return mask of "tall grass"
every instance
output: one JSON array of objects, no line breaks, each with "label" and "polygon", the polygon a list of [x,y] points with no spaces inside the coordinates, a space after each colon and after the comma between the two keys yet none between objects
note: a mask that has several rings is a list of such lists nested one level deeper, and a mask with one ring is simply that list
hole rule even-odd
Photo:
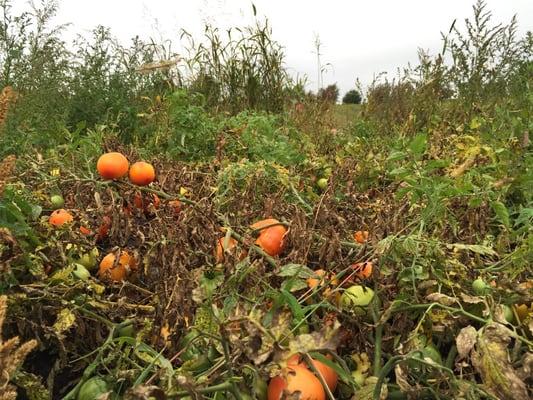
[{"label": "tall grass", "polygon": [[390,133],[398,132],[398,127],[407,127],[412,134],[428,124],[438,123],[438,115],[445,114],[460,123],[467,123],[476,115],[483,113],[490,115],[502,104],[519,99],[524,109],[531,109],[530,89],[531,81],[532,38],[529,31],[524,38],[517,38],[517,22],[515,17],[507,24],[492,24],[492,13],[487,10],[485,2],[478,0],[473,7],[473,19],[465,19],[464,30],[455,20],[448,33],[443,35],[443,49],[436,57],[420,51],[418,66],[404,69],[395,80],[378,79],[369,87],[364,114]]},{"label": "tall grass", "polygon": [[242,29],[232,29],[222,32],[217,28],[209,25],[205,27],[205,40],[197,45],[191,35],[184,31],[181,36],[188,39],[189,54],[186,60],[190,81],[191,90],[201,93],[205,96],[208,105],[228,111],[235,114],[245,109],[262,110],[273,112],[280,112],[287,103],[287,95],[294,84],[285,69],[283,48],[272,38],[272,31],[267,21]]},{"label": "tall grass", "polygon": [[[28,9],[19,14],[13,14],[12,0],[0,0],[0,78],[1,88],[10,85],[20,94],[20,100],[12,111],[3,130],[1,155],[34,147],[41,148],[51,147],[65,141],[64,130],[85,132],[104,125],[126,143],[149,143],[173,149],[173,156],[186,153],[201,155],[212,154],[214,150],[213,130],[207,127],[202,134],[183,126],[190,126],[182,112],[201,109],[206,112],[227,111],[235,115],[244,110],[281,112],[292,97],[301,92],[302,83],[292,81],[285,69],[283,49],[272,37],[272,31],[267,21],[240,29],[236,28],[223,32],[213,26],[206,26],[204,41],[196,42],[192,36],[185,32],[179,37],[188,53],[179,57],[172,51],[172,41],[145,41],[137,37],[127,46],[121,45],[114,39],[110,30],[101,26],[95,28],[90,38],[80,37],[71,44],[63,41],[64,25],[57,26],[52,23],[58,9],[58,0],[45,0],[37,6],[30,2]],[[156,111],[153,106],[157,98],[161,105]],[[194,95],[184,97],[181,90]],[[205,149],[199,149],[203,140]]]}]

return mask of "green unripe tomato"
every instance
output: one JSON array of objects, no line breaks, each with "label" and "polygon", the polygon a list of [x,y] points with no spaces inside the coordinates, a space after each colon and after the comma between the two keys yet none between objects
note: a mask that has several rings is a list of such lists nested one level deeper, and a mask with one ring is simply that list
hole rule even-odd
[{"label": "green unripe tomato", "polygon": [[512,324],[515,322],[514,314],[512,309],[511,307],[507,305],[503,305],[503,311],[504,317],[506,321]]},{"label": "green unripe tomato", "polygon": [[87,280],[91,275],[89,271],[81,264],[75,263],[75,265],[76,269],[73,271],[73,275],[76,277],[81,280]]},{"label": "green unripe tomato", "polygon": [[361,315],[365,314],[367,308],[371,302],[374,296],[374,292],[372,289],[359,285],[354,285],[345,290],[342,295],[340,301],[342,308],[353,311],[357,314]]},{"label": "green unripe tomato", "polygon": [[53,195],[52,197],[51,195],[50,201],[52,205],[53,208],[56,209],[62,208],[64,205],[64,200],[62,196],[60,195]]},{"label": "green unripe tomato", "polygon": [[325,178],[321,178],[317,181],[317,185],[321,190],[325,190],[326,189],[328,184],[328,180]]},{"label": "green unripe tomato", "polygon": [[330,167],[326,167],[324,170],[324,177],[329,178],[332,174],[332,168]]},{"label": "green unripe tomato", "polygon": [[472,288],[475,294],[479,296],[483,296],[488,294],[492,288],[480,277],[475,280],[474,280],[472,284]]},{"label": "green unripe tomato", "polygon": [[81,387],[78,393],[77,400],[93,400],[98,398],[102,395],[106,393],[110,390],[108,385],[106,381],[99,377],[92,377],[85,382]]}]

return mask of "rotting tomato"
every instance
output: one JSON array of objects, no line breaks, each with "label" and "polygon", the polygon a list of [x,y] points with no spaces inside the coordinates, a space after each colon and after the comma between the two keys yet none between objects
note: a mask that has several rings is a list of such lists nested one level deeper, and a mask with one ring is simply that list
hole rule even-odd
[{"label": "rotting tomato", "polygon": [[126,277],[129,271],[135,269],[136,267],[134,258],[129,255],[126,251],[119,251],[119,258],[117,263],[115,253],[110,253],[105,256],[100,263],[98,274],[101,279],[115,281],[123,281]]},{"label": "rotting tomato", "polygon": [[151,205],[155,209],[159,208],[161,202],[158,196],[154,193],[150,193],[149,195],[145,195],[140,192],[135,192],[133,199],[133,203],[136,208],[145,212],[149,211]]},{"label": "rotting tomato", "polygon": [[237,241],[233,238],[231,237],[227,239],[224,237],[219,239],[218,238],[216,249],[216,263],[220,263],[224,262],[225,258],[225,252],[227,251],[231,251],[237,245]]},{"label": "rotting tomato", "polygon": [[280,225],[276,225],[268,228],[263,229],[260,234],[255,243],[265,251],[268,255],[272,256],[276,256],[280,254],[283,250],[284,246],[284,241],[287,231],[285,227]]},{"label": "rotting tomato", "polygon": [[360,244],[365,244],[363,243],[367,242],[369,236],[369,232],[367,231],[356,231],[353,236],[355,241]]},{"label": "rotting tomato", "polygon": [[85,236],[88,236],[92,234],[92,231],[88,228],[84,226],[80,226],[79,229],[80,233]]},{"label": "rotting tomato", "polygon": [[175,214],[179,214],[182,208],[182,203],[181,201],[176,199],[177,200],[172,200],[168,202],[168,204],[171,208],[174,213]]},{"label": "rotting tomato", "polygon": [[98,241],[102,240],[108,236],[109,230],[110,230],[112,221],[110,217],[106,215],[102,218],[102,222],[98,229],[97,235],[96,237],[97,241]]},{"label": "rotting tomato", "polygon": [[49,222],[52,226],[57,227],[59,227],[72,222],[73,220],[73,216],[67,211],[63,209],[59,209],[51,213],[49,218]]},{"label": "rotting tomato", "polygon": [[356,276],[360,279],[365,279],[369,278],[372,274],[373,269],[373,265],[372,262],[364,262],[362,263],[357,263],[352,265],[353,270],[356,271]]}]

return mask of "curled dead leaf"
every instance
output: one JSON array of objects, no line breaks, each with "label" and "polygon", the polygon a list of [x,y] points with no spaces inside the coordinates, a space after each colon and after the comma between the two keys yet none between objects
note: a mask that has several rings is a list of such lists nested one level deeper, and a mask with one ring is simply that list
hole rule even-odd
[{"label": "curled dead leaf", "polygon": [[460,360],[466,358],[470,353],[474,346],[476,342],[477,336],[477,331],[473,326],[468,326],[461,329],[459,333],[456,338],[456,345],[458,353],[458,359]]},{"label": "curled dead leaf", "polygon": [[450,306],[456,303],[457,301],[458,300],[453,297],[451,297],[441,293],[432,293],[428,295],[427,294],[426,299],[431,302],[435,302],[443,305]]}]

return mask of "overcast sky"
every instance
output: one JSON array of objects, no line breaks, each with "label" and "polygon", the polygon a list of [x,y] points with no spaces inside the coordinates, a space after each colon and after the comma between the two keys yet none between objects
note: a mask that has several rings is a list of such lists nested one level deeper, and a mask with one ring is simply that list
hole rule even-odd
[{"label": "overcast sky", "polygon": [[[293,75],[307,75],[310,89],[316,90],[317,80],[317,66],[313,42],[317,33],[322,43],[322,63],[332,65],[323,76],[324,84],[337,82],[342,93],[354,86],[355,79],[359,78],[365,85],[371,82],[374,74],[385,70],[393,77],[397,68],[417,61],[417,48],[428,50],[435,55],[442,46],[440,32],[447,31],[455,17],[460,22],[472,15],[473,0],[320,0],[253,0],[259,15],[269,17],[275,39],[284,46],[287,66]],[[178,43],[178,33],[181,27],[200,37],[205,20],[221,27],[242,26],[253,22],[251,0],[90,0],[61,0],[58,22],[71,22],[70,34],[88,32],[98,24],[110,27],[114,35],[126,43],[134,35],[170,38]],[[509,22],[513,15],[517,14],[521,34],[533,28],[533,0],[488,0],[488,8],[492,10],[495,22]],[[176,42],[175,49],[180,48]]]}]

